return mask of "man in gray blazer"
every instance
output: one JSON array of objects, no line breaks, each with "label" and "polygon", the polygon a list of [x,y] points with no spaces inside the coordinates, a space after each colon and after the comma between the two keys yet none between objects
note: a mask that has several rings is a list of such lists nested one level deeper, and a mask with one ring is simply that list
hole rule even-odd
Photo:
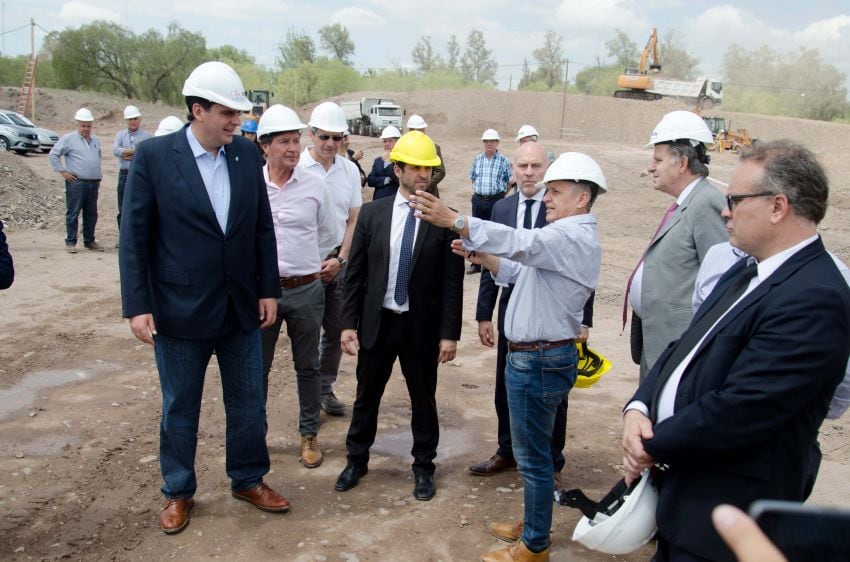
[{"label": "man in gray blazer", "polygon": [[723,195],[707,181],[709,157],[706,153],[706,144],[713,141],[711,132],[700,117],[689,111],[674,111],[664,116],[653,131],[647,148],[654,148],[648,170],[654,188],[676,199],[664,215],[647,248],[629,279],[623,311],[624,327],[628,303],[632,305],[631,348],[633,361],[640,364],[640,379],[642,383],[650,368],[670,342],[678,339],[692,319],[691,299],[696,276],[703,258],[710,247],[729,238],[721,214],[724,204]]}]

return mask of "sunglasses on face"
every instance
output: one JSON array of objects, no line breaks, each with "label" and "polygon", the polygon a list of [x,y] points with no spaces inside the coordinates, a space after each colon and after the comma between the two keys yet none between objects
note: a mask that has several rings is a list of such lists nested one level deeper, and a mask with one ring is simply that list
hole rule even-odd
[{"label": "sunglasses on face", "polygon": [[726,195],[725,197],[727,208],[731,213],[734,210],[736,203],[744,199],[756,197],[771,196],[777,195],[775,193],[767,191],[762,192],[754,193],[750,194],[730,195]]},{"label": "sunglasses on face", "polygon": [[343,137],[342,135],[336,135],[320,134],[316,136],[322,141],[327,141],[332,139],[334,142],[338,142],[342,141]]}]

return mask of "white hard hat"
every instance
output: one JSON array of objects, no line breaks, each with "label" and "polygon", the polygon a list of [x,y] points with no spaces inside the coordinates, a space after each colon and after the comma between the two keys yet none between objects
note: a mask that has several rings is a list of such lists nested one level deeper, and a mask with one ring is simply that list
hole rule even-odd
[{"label": "white hard hat", "polygon": [[558,180],[581,181],[589,181],[595,183],[599,188],[600,193],[607,193],[607,182],[601,169],[595,161],[587,155],[576,152],[567,152],[560,155],[548,168],[544,176],[543,181],[537,184],[538,189],[544,188],[548,182]]},{"label": "white hard hat", "polygon": [[537,131],[533,126],[527,124],[520,127],[517,133],[516,140],[518,141],[524,138],[531,136],[539,137],[539,133]]},{"label": "white hard hat", "polygon": [[168,116],[161,120],[154,134],[157,137],[173,133],[181,129],[184,125],[183,121],[179,118],[175,116]]},{"label": "white hard hat", "polygon": [[417,130],[426,129],[428,126],[424,119],[418,114],[414,114],[409,117],[407,124],[407,129],[415,129]]},{"label": "white hard hat", "polygon": [[309,121],[309,126],[321,130],[340,133],[344,132],[348,127],[344,110],[338,104],[331,102],[323,102],[314,108]]},{"label": "white hard hat", "polygon": [[308,127],[302,122],[293,109],[280,104],[275,104],[265,110],[259,121],[258,126],[257,134],[259,138],[272,133],[295,131],[300,131]]},{"label": "white hard hat", "polygon": [[402,136],[399,130],[394,126],[390,125],[385,127],[382,132],[380,136],[381,139],[395,138],[399,138]]},{"label": "white hard hat", "polygon": [[648,144],[644,148],[651,148],[656,144],[680,140],[689,140],[693,147],[700,143],[711,143],[715,141],[709,128],[701,117],[689,111],[677,110],[666,114],[653,130]]},{"label": "white hard hat", "polygon": [[482,134],[481,141],[490,140],[500,140],[499,134],[496,130],[492,129],[488,129]]},{"label": "white hard hat", "polygon": [[202,64],[195,68],[184,83],[181,95],[198,97],[239,111],[250,111],[254,105],[245,96],[244,86],[241,79],[234,69],[224,63],[216,61],[210,61]]},{"label": "white hard hat", "polygon": [[620,555],[629,554],[639,549],[653,537],[657,529],[655,515],[658,498],[658,492],[647,470],[645,470],[637,484],[630,490],[626,489],[624,494],[613,499],[613,503],[608,506],[599,506],[604,509],[596,513],[592,520],[585,516],[578,522],[571,538],[591,549],[610,554]]},{"label": "white hard hat", "polygon": [[93,122],[94,118],[92,112],[84,107],[77,110],[74,116],[74,121],[87,122]]},{"label": "white hard hat", "polygon": [[124,120],[141,117],[141,113],[138,107],[132,105],[128,105],[124,110]]}]

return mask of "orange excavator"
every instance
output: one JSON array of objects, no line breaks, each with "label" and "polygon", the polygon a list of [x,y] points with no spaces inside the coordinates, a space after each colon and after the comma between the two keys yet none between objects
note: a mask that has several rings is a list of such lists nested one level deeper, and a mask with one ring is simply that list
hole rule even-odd
[{"label": "orange excavator", "polygon": [[[628,99],[635,99],[651,101],[662,99],[662,94],[650,92],[654,87],[654,75],[661,71],[661,66],[659,61],[657,44],[658,40],[657,31],[654,27],[647,43],[642,52],[638,68],[627,68],[618,78],[617,86],[621,89],[614,92],[614,97]],[[652,57],[652,64],[648,64],[650,56]]]}]

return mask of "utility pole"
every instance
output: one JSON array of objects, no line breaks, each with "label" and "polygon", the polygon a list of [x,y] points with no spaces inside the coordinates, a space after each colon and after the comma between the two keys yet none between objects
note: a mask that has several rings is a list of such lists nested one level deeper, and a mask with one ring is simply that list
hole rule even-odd
[{"label": "utility pole", "polygon": [[561,120],[561,138],[563,139],[565,136],[565,117],[567,96],[568,80],[569,61],[567,58],[565,61],[565,74],[564,81],[563,100]]},{"label": "utility pole", "polygon": [[31,57],[33,61],[33,71],[31,89],[31,117],[34,123],[36,119],[36,93],[35,89],[36,85],[36,80],[35,67],[36,61],[35,38],[35,23],[34,18],[31,18]]},{"label": "utility pole", "polygon": [[509,78],[509,86],[508,91],[511,91],[512,87],[512,73]]}]

